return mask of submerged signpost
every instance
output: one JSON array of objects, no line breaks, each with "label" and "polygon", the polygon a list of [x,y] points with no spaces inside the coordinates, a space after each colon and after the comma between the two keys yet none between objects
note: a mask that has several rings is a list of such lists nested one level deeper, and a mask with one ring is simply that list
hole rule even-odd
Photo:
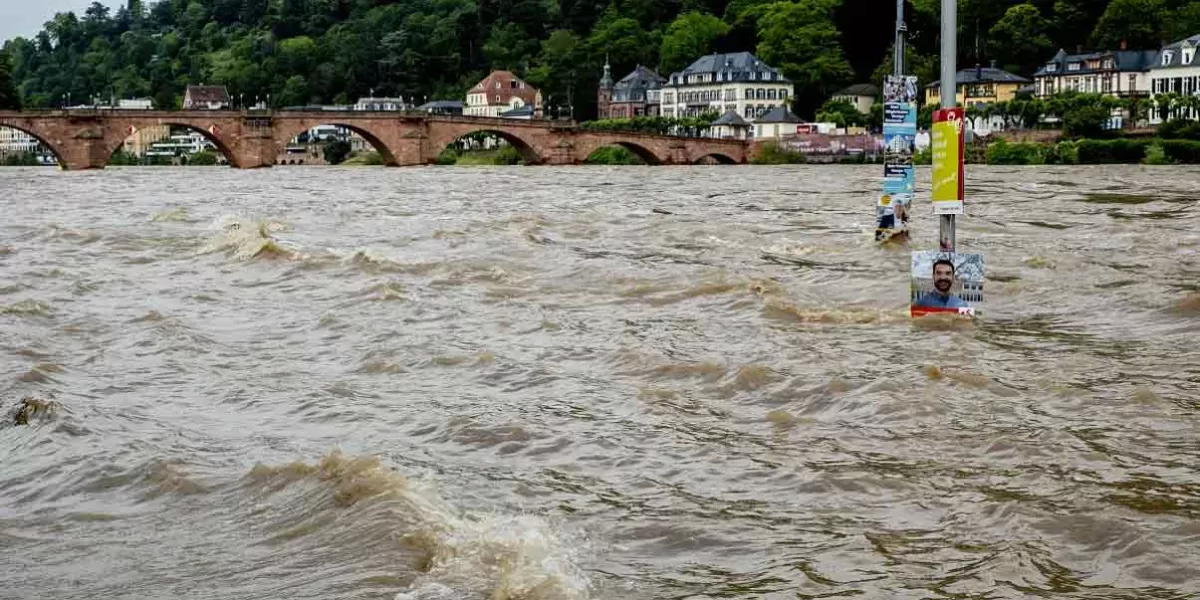
[{"label": "submerged signpost", "polygon": [[974,317],[976,304],[983,301],[984,262],[981,254],[956,254],[956,216],[965,214],[964,149],[964,108],[957,106],[956,58],[957,46],[957,0],[941,0],[941,40],[940,107],[933,113],[931,138],[932,150],[931,198],[934,214],[939,217],[939,251],[914,251],[911,264],[910,313],[915,318],[931,313],[949,313]]},{"label": "submerged signpost", "polygon": [[877,205],[876,241],[886,241],[897,235],[907,232],[908,211],[915,191],[915,179],[913,157],[915,147],[916,123],[917,82],[915,76],[904,76],[904,39],[903,0],[897,0],[893,74],[886,78],[884,88],[883,134],[884,138],[884,186]]}]

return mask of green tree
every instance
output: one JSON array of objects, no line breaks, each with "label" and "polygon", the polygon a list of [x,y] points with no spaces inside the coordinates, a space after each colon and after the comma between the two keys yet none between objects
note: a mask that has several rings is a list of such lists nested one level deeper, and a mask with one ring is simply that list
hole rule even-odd
[{"label": "green tree", "polygon": [[536,66],[527,73],[528,81],[542,90],[545,103],[551,113],[561,108],[573,105],[578,91],[583,86],[582,77],[586,71],[586,53],[582,40],[570,30],[561,29],[553,32],[542,44],[541,51],[536,60]]},{"label": "green tree", "polygon": [[812,0],[806,3],[776,2],[766,6],[758,21],[760,40],[757,50],[760,58],[779,69],[796,84],[796,110],[807,113],[817,106],[833,91],[853,78],[854,74],[839,45],[839,34],[832,20],[832,12],[841,0]]},{"label": "green tree", "polygon": [[[920,53],[913,45],[906,45],[903,69],[906,75],[915,75],[918,80],[918,85],[921,86],[938,81],[940,76],[938,59],[934,56]],[[889,45],[884,59],[876,68],[870,76],[870,81],[882,87],[887,76],[892,74],[894,70],[894,43]],[[917,101],[922,102],[923,98]]]},{"label": "green tree", "polygon": [[19,110],[22,106],[21,98],[15,85],[12,73],[12,63],[11,58],[6,50],[0,50],[0,109],[15,110]]},{"label": "green tree", "polygon": [[1011,71],[1022,73],[1031,73],[1053,53],[1053,44],[1048,35],[1049,23],[1041,14],[1037,7],[1029,3],[1014,5],[1006,11],[1003,17],[989,30],[988,45],[989,53]]},{"label": "green tree", "polygon": [[536,39],[531,39],[526,36],[521,27],[513,23],[504,23],[493,28],[483,48],[492,68],[523,72],[528,65],[528,58],[533,55],[539,45]]},{"label": "green tree", "polygon": [[323,148],[323,154],[326,161],[333,166],[344,162],[351,152],[351,147],[349,143],[343,140],[333,140],[325,144]]},{"label": "green tree", "polygon": [[669,73],[681,70],[697,58],[711,52],[718,41],[729,32],[729,25],[714,16],[697,12],[689,12],[679,16],[669,26],[662,40],[660,69],[660,73]]},{"label": "green tree", "polygon": [[273,104],[278,107],[299,106],[308,104],[309,98],[308,84],[304,76],[298,75],[293,75],[287,79],[283,89],[273,100]]},{"label": "green tree", "polygon": [[1181,40],[1200,32],[1200,0],[1194,0],[1183,5],[1177,10],[1172,13],[1170,18],[1164,20],[1163,36],[1166,41],[1173,42]]},{"label": "green tree", "polygon": [[1094,48],[1116,48],[1125,41],[1131,48],[1158,48],[1160,44],[1165,7],[1164,0],[1111,0],[1092,33],[1091,43]]},{"label": "green tree", "polygon": [[[867,126],[869,116],[861,112],[852,104],[845,100],[829,100],[820,107],[817,112],[816,120],[822,122],[834,122],[840,127]],[[880,114],[880,122],[873,124],[881,127],[882,117],[882,104],[875,103],[881,107]]]},{"label": "green tree", "polygon": [[658,57],[654,49],[660,47],[659,41],[632,18],[619,17],[614,11],[609,11],[596,26],[588,39],[589,55],[602,59],[607,55],[610,59],[615,73],[625,73],[635,68],[637,64],[658,64]]}]

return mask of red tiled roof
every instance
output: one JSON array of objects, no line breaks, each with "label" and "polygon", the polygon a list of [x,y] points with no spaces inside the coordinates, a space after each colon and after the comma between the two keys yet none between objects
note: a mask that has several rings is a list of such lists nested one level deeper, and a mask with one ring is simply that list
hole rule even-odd
[{"label": "red tiled roof", "polygon": [[[519,97],[525,104],[534,105],[538,104],[539,90],[508,71],[500,70],[494,71],[470,89],[468,93],[486,93],[488,105],[508,105],[513,97]],[[501,100],[495,99],[498,94]]]},{"label": "red tiled roof", "polygon": [[226,86],[197,86],[193,85],[186,88],[186,96],[191,102],[204,104],[213,103],[227,103],[231,101]]}]

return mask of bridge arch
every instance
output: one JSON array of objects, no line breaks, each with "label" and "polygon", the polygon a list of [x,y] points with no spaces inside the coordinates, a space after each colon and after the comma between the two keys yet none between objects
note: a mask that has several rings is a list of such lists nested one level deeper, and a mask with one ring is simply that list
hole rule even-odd
[{"label": "bridge arch", "polygon": [[577,138],[575,152],[577,162],[584,162],[598,150],[605,147],[620,147],[630,151],[648,165],[658,165],[668,162],[667,158],[656,153],[653,149],[634,140],[626,139],[610,136],[594,136],[585,134]]},{"label": "bridge arch", "polygon": [[62,148],[50,141],[49,136],[42,132],[35,126],[14,120],[2,119],[0,122],[0,127],[5,127],[16,130],[28,135],[33,138],[50,152],[54,157],[60,168],[66,169],[68,164]]},{"label": "bridge arch", "polygon": [[287,147],[292,139],[307,131],[320,126],[332,126],[346,129],[365,139],[380,155],[385,166],[397,166],[399,162],[394,149],[373,132],[369,128],[344,122],[335,115],[330,115],[331,119],[308,119],[297,122],[286,122],[286,125],[276,125],[277,129],[274,135],[274,143],[278,156],[284,155]]},{"label": "bridge arch", "polygon": [[451,145],[460,139],[478,133],[493,135],[502,139],[515,149],[520,154],[526,165],[534,165],[543,163],[543,158],[531,141],[514,132],[501,127],[490,127],[483,125],[474,125],[451,127],[438,127],[435,124],[433,133],[430,137],[429,146],[435,161],[437,156]]},{"label": "bridge arch", "polygon": [[693,164],[703,164],[707,162],[706,158],[718,164],[729,165],[737,164],[737,160],[724,153],[717,151],[713,151],[700,156],[693,161]]},{"label": "bridge arch", "polygon": [[662,164],[662,160],[651,150],[641,145],[631,141],[616,141],[606,144],[597,144],[590,152],[580,157],[585,160],[601,148],[610,147],[618,147],[629,151],[642,160],[645,164],[652,165]]},{"label": "bridge arch", "polygon": [[211,143],[224,158],[229,166],[236,168],[244,168],[250,165],[242,165],[239,155],[223,140],[219,126],[212,124],[206,125],[185,120],[163,120],[152,123],[138,122],[120,122],[110,124],[110,134],[105,138],[110,141],[106,154],[104,166],[108,165],[115,153],[124,146],[129,138],[151,128],[161,128],[165,127],[168,133],[174,128],[186,129],[198,133],[206,140]]}]

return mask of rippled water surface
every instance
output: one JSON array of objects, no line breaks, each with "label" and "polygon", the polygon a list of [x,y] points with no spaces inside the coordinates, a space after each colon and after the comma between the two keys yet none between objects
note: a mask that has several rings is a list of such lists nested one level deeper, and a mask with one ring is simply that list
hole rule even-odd
[{"label": "rippled water surface", "polygon": [[[0,598],[361,598],[529,600],[733,598],[1189,598],[1200,591],[1200,240],[1199,170],[1178,167],[968,168],[970,215],[959,222],[959,250],[985,254],[988,278],[983,317],[974,327],[915,323],[907,316],[909,251],[935,247],[936,223],[922,208],[910,246],[876,247],[870,233],[878,166],[278,169],[251,172],[220,169],[0,170],[0,551]],[[40,410],[14,415],[26,397],[48,403]],[[764,248],[797,258],[774,261]]]}]

